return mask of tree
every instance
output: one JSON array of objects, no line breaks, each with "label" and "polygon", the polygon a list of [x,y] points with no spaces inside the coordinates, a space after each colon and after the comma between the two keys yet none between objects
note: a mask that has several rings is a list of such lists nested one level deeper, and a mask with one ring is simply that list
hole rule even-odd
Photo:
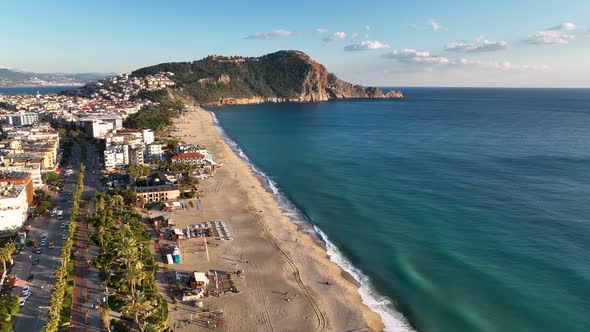
[{"label": "tree", "polygon": [[60,178],[58,174],[54,172],[46,172],[42,174],[42,179],[45,184],[50,186],[55,187],[59,186],[60,182]]},{"label": "tree", "polygon": [[45,212],[51,205],[51,203],[47,200],[44,200],[40,201],[35,209],[35,211],[37,214],[41,214]]},{"label": "tree", "polygon": [[103,324],[107,330],[109,332],[111,331],[110,324],[110,314],[111,310],[110,309],[107,304],[107,306],[104,306],[101,311],[101,319],[103,323]]},{"label": "tree", "polygon": [[135,205],[137,201],[137,196],[136,192],[129,190],[128,190],[121,188],[116,188],[109,193],[112,195],[118,195],[123,197],[124,199],[124,203],[128,205]]},{"label": "tree", "polygon": [[150,168],[146,165],[132,164],[127,167],[127,171],[129,175],[131,175],[134,179],[136,181],[140,178],[147,176],[150,172]]},{"label": "tree", "polygon": [[102,252],[106,251],[105,250],[104,242],[105,234],[105,227],[101,225],[97,228],[97,235],[99,242],[100,247]]},{"label": "tree", "polygon": [[124,198],[120,195],[114,195],[112,196],[111,197],[111,204],[112,204],[117,207],[122,207],[124,204]]},{"label": "tree", "polygon": [[11,260],[12,253],[13,254],[16,250],[16,248],[14,244],[9,242],[4,247],[0,249],[0,260],[2,260],[3,267],[3,271],[6,271],[6,262]]},{"label": "tree", "polygon": [[163,330],[162,328],[158,328],[158,326],[154,324],[147,322],[142,322],[142,323],[132,330],[132,331],[137,332],[158,332]]},{"label": "tree", "polygon": [[136,286],[141,284],[146,277],[146,273],[140,268],[135,267],[137,266],[128,266],[125,271],[123,277],[123,281],[130,285],[131,294],[135,292],[135,288]]},{"label": "tree", "polygon": [[133,313],[134,317],[134,321],[139,327],[139,314],[146,308],[146,304],[147,300],[144,293],[140,291],[136,291],[126,296],[126,304],[123,308],[127,310],[132,313]]},{"label": "tree", "polygon": [[0,312],[4,312],[5,313],[9,316],[15,315],[19,310],[19,297],[15,295],[6,295],[0,297]]}]

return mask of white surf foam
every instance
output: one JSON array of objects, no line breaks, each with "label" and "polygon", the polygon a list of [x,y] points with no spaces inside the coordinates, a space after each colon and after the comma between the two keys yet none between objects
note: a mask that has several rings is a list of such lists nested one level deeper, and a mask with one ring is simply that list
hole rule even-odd
[{"label": "white surf foam", "polygon": [[311,225],[316,235],[325,243],[327,253],[331,261],[335,263],[348,273],[355,278],[360,285],[358,291],[362,299],[362,302],[381,317],[385,331],[400,332],[413,331],[409,324],[405,319],[402,314],[395,310],[391,299],[376,292],[371,285],[369,277],[364,274],[350,262],[332,242],[330,242],[326,234],[309,220],[278,188],[276,184],[263,172],[256,167],[235,141],[228,137],[219,122],[216,116],[213,112],[209,112],[213,118],[214,125],[217,131],[224,140],[249,166],[249,167],[265,181],[272,191],[279,206],[284,211],[283,215],[288,216],[292,222],[298,224],[305,223]]}]

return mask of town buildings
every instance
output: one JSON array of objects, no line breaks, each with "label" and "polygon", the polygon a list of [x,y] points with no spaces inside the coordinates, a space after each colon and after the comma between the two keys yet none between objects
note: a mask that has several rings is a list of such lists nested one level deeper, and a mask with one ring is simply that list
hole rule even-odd
[{"label": "town buildings", "polygon": [[14,113],[10,113],[6,114],[6,122],[16,127],[20,127],[29,125],[33,125],[39,121],[39,117],[38,113],[32,112],[18,112]]},{"label": "town buildings", "polygon": [[2,172],[0,175],[0,230],[13,229],[21,227],[28,217],[28,208],[33,202],[33,186],[31,174],[24,172]]}]

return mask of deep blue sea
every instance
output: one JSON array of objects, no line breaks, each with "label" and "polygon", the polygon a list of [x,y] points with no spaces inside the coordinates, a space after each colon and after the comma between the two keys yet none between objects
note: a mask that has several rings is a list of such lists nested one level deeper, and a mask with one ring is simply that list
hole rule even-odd
[{"label": "deep blue sea", "polygon": [[327,237],[330,255],[363,282],[361,292],[366,302],[381,313],[389,331],[406,330],[405,323],[420,331],[590,331],[590,89],[510,89],[406,88],[404,100],[357,100],[320,103],[247,105],[212,109],[224,131],[297,209]]},{"label": "deep blue sea", "polygon": [[38,92],[41,94],[45,94],[58,93],[63,91],[77,88],[79,86],[40,86],[38,87],[0,87],[0,95],[8,95],[29,94],[33,95]]}]

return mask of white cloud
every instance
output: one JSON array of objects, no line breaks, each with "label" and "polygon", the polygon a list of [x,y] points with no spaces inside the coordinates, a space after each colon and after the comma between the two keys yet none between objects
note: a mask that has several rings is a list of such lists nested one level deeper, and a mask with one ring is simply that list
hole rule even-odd
[{"label": "white cloud", "polygon": [[324,38],[323,37],[323,41],[326,43],[329,43],[346,39],[347,38],[347,34],[344,32],[335,32]]},{"label": "white cloud", "polygon": [[346,51],[358,51],[373,50],[390,48],[391,47],[387,44],[382,43],[378,41],[373,41],[365,40],[367,41],[362,41],[358,43],[346,46],[344,49]]},{"label": "white cloud", "polygon": [[270,40],[279,38],[283,38],[290,37],[294,35],[294,32],[286,30],[278,29],[280,30],[274,30],[270,32],[264,33],[257,33],[247,36],[246,39]]},{"label": "white cloud", "polygon": [[569,32],[576,30],[576,24],[569,22],[564,22],[560,24],[549,28],[548,28],[543,31],[540,31],[529,37],[523,39],[523,42],[530,44],[538,45],[555,44],[567,44],[576,38],[576,34],[568,33]]},{"label": "white cloud", "polygon": [[358,33],[352,33],[349,38],[351,39],[355,39],[358,38],[359,34],[358,36]]},{"label": "white cloud", "polygon": [[445,46],[445,51],[462,52],[472,53],[483,52],[488,52],[493,51],[504,50],[509,47],[508,43],[504,41],[491,41],[481,37],[472,42],[460,42],[450,43]]},{"label": "white cloud", "polygon": [[361,27],[363,31],[367,32],[370,31],[370,27],[369,25],[365,25]]},{"label": "white cloud", "polygon": [[315,31],[313,32],[321,34],[329,32],[327,31],[329,30],[322,28],[317,28],[313,30]]},{"label": "white cloud", "polygon": [[556,26],[545,29],[546,30],[566,31],[571,31],[576,29],[576,25],[573,23],[569,22],[565,22]]},{"label": "white cloud", "polygon": [[443,28],[443,26],[438,23],[435,19],[429,19],[427,23],[433,31],[437,31]]},{"label": "white cloud", "polygon": [[492,61],[470,60],[462,58],[456,61],[451,62],[456,65],[469,66],[475,66],[483,68],[500,70],[505,71],[513,70],[520,71],[545,71],[551,68],[547,65],[526,65],[514,64],[510,62],[506,61]]},{"label": "white cloud", "polygon": [[564,33],[560,31],[548,30],[546,31],[541,31],[536,33],[532,36],[523,39],[523,42],[530,44],[538,45],[549,44],[568,44],[570,41],[575,39],[575,35]]},{"label": "white cloud", "polygon": [[418,63],[429,64],[448,64],[450,63],[449,59],[445,57],[432,55],[430,52],[422,51],[417,51],[414,49],[403,49],[401,50],[395,50],[391,52],[382,55],[383,58],[391,59],[395,59],[402,62]]}]

